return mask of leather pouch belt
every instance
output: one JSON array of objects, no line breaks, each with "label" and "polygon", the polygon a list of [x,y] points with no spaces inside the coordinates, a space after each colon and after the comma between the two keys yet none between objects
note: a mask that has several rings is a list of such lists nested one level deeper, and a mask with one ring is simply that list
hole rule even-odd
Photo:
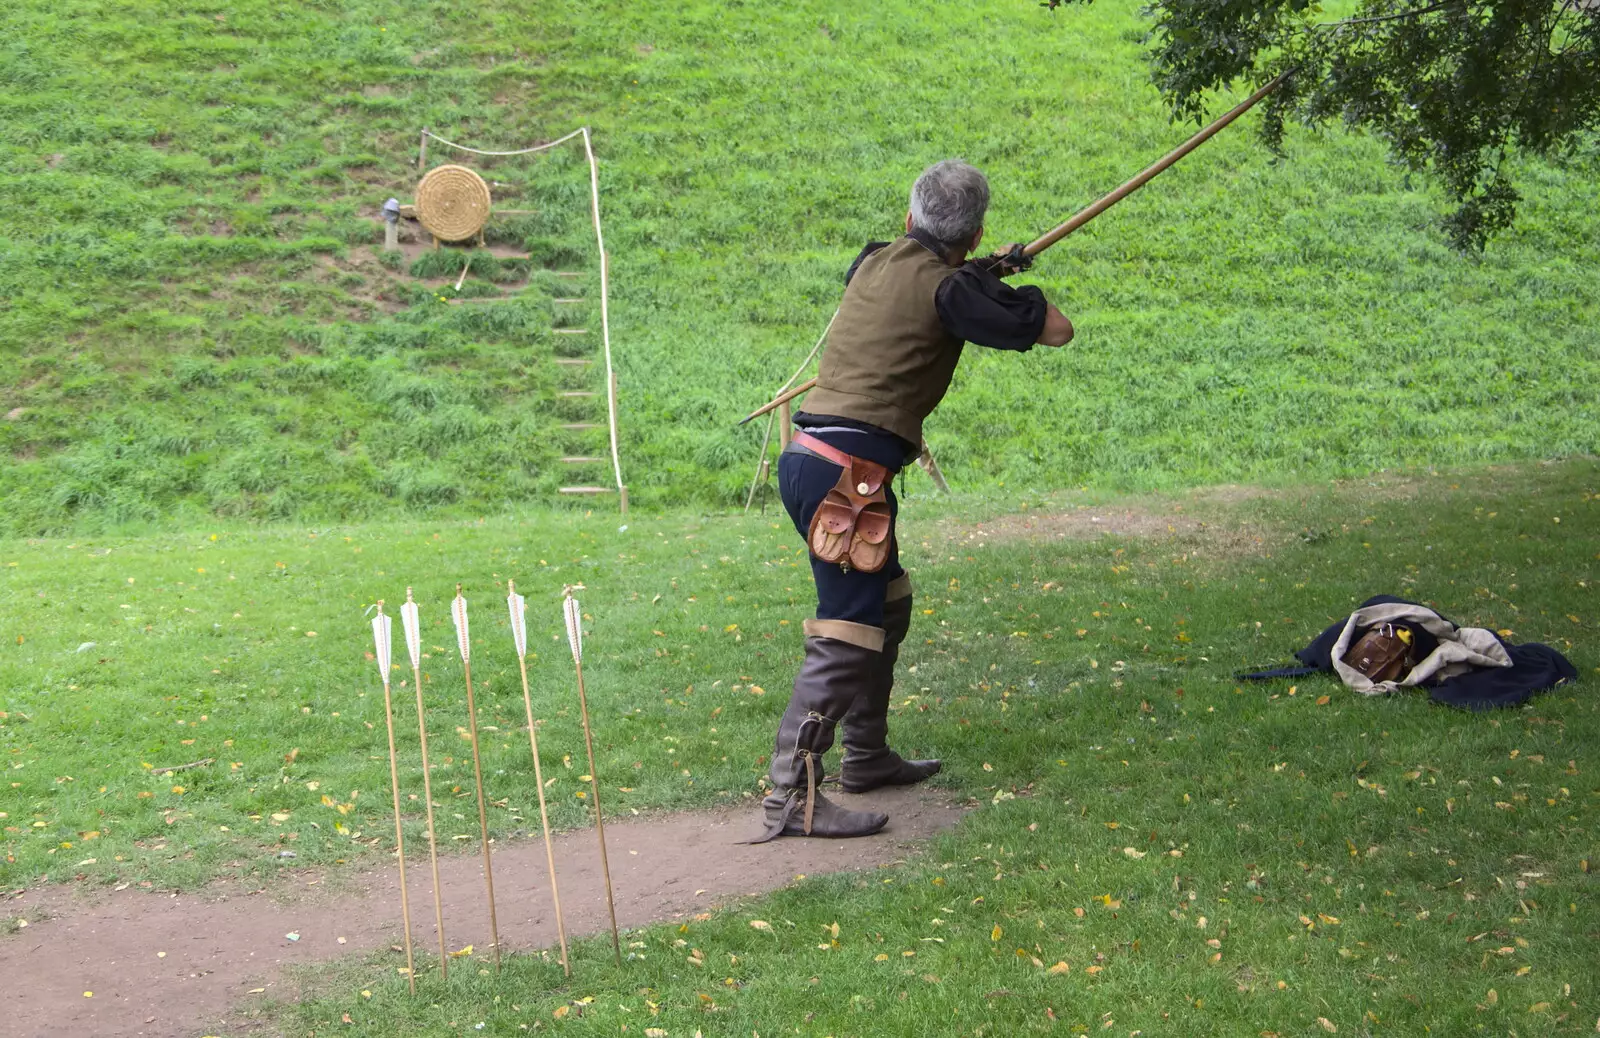
[{"label": "leather pouch belt", "polygon": [[888,470],[881,464],[846,453],[803,431],[797,431],[790,442],[840,467],[841,471],[838,481],[819,505],[809,527],[807,541],[812,555],[824,561],[868,573],[877,572],[885,566],[890,552],[892,527],[892,516],[886,493]]}]

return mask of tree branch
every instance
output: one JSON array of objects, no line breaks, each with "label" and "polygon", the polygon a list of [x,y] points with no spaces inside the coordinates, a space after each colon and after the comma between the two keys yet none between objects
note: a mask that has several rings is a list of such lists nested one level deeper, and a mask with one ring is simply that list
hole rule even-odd
[{"label": "tree branch", "polygon": [[1325,29],[1336,29],[1351,26],[1395,21],[1418,17],[1450,7],[1460,6],[1464,0],[1440,0],[1442,1],[1420,9],[1388,15],[1372,16],[1332,22],[1319,23],[1313,27],[1318,30]]}]

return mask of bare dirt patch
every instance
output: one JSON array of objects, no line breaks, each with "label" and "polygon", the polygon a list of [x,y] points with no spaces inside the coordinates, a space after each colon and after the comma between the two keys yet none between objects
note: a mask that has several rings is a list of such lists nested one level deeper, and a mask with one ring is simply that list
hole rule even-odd
[{"label": "bare dirt patch", "polygon": [[1210,503],[1227,506],[1262,500],[1276,499],[1282,496],[1281,491],[1266,487],[1252,485],[1225,484],[1215,486],[1199,488],[1193,491],[1188,495],[1190,499],[1198,503]]},{"label": "bare dirt patch", "polygon": [[1190,513],[1181,505],[1158,509],[1134,503],[1094,505],[1079,504],[1057,509],[1042,509],[1000,516],[978,522],[963,522],[946,518],[936,524],[948,542],[966,544],[1094,540],[1109,537],[1177,543],[1190,552],[1225,557],[1237,557],[1267,553],[1275,539],[1274,531],[1256,521],[1230,516],[1214,516],[1209,509],[1205,518]]},{"label": "bare dirt patch", "polygon": [[1421,495],[1424,485],[1424,479],[1418,476],[1389,473],[1379,473],[1347,480],[1337,480],[1332,483],[1335,493],[1347,497],[1357,496],[1375,501],[1390,502],[1412,501]]},{"label": "bare dirt patch", "polygon": [[[397,243],[407,268],[420,256],[436,248],[427,232],[414,221],[402,221]],[[511,259],[522,259],[527,254],[515,245],[490,241],[482,246],[472,243],[469,249],[487,251],[498,258]],[[380,226],[378,233],[381,237],[381,221],[374,221]],[[447,248],[460,248],[457,246],[443,246]],[[462,248],[463,256],[467,250]]]},{"label": "bare dirt patch", "polygon": [[[31,925],[0,939],[0,1008],[10,1035],[182,1036],[252,1027],[251,1003],[258,997],[291,1001],[298,993],[279,968],[388,949],[402,938],[396,869],[388,866],[293,873],[262,888],[230,881],[193,893],[42,888],[0,897],[5,917],[28,917]],[[619,925],[634,927],[706,910],[720,903],[782,887],[797,876],[879,867],[904,857],[909,845],[957,823],[963,811],[930,791],[905,788],[858,797],[830,793],[851,806],[872,805],[891,814],[889,829],[873,837],[840,841],[783,839],[757,847],[738,843],[759,831],[755,806],[610,821],[607,834]],[[497,845],[493,863],[500,935],[506,950],[549,948],[556,940],[541,840],[523,839]],[[609,926],[594,833],[580,830],[555,839],[557,874],[569,936],[598,932]],[[472,943],[475,955],[452,964],[469,970],[489,953],[488,919],[479,857],[453,854],[440,860],[447,946],[452,952]],[[438,949],[426,848],[408,844],[407,873],[419,973],[438,967]],[[404,966],[403,955],[390,953],[396,966]]]}]

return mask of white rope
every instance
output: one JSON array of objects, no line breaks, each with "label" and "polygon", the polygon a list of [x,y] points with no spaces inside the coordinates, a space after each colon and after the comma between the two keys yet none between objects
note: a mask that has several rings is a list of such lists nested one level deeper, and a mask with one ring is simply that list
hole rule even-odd
[{"label": "white rope", "polygon": [[446,146],[468,153],[486,156],[517,156],[548,150],[575,138],[582,136],[590,171],[592,216],[599,255],[601,290],[600,302],[603,350],[605,363],[609,440],[615,480],[619,493],[625,493],[620,464],[616,385],[609,336],[609,279],[608,260],[604,244],[599,205],[598,170],[589,127],[583,126],[554,141],[524,149],[504,151],[476,149],[447,140],[424,128],[421,132],[423,144],[430,138]]},{"label": "white rope", "polygon": [[582,134],[587,138],[587,127],[583,127],[551,142],[520,150],[498,151],[476,149],[449,141],[425,129],[421,131],[423,136],[455,149],[473,154],[488,156],[514,156],[535,153],[553,148]]},{"label": "white rope", "polygon": [[601,287],[601,314],[602,336],[605,361],[610,443],[616,483],[619,493],[625,492],[620,466],[618,440],[616,388],[609,337],[608,290],[608,261],[604,243],[600,217],[597,163],[593,152],[589,127],[580,128],[590,169],[592,212],[599,256]]}]

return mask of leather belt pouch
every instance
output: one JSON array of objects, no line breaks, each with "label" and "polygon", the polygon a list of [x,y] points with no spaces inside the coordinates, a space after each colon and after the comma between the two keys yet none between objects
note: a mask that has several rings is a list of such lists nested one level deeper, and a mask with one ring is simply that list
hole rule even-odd
[{"label": "leather belt pouch", "polygon": [[839,479],[817,508],[808,531],[808,545],[812,554],[823,561],[868,573],[878,572],[886,565],[891,548],[892,516],[886,494],[887,468],[880,464],[843,453],[805,434],[798,434],[795,441],[841,467]]}]

